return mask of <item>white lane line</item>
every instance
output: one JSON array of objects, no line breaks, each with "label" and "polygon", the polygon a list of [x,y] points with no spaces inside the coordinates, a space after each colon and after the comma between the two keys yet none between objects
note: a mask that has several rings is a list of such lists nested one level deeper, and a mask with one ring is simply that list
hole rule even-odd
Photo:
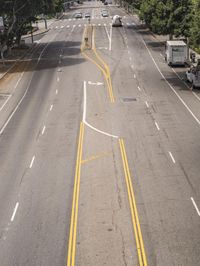
[{"label": "white lane line", "polygon": [[165,81],[174,93],[185,107],[195,120],[198,124],[199,125],[200,125],[200,121],[195,115],[185,102],[182,98],[176,91],[173,87],[167,80],[161,71],[152,55],[150,51],[143,38],[142,39],[143,43],[147,50],[149,54],[157,69],[160,74]]},{"label": "white lane line", "polygon": [[163,57],[165,57],[161,54],[160,52],[160,56]]},{"label": "white lane line", "polygon": [[51,105],[49,110],[52,111],[53,107],[53,105]]},{"label": "white lane line", "polygon": [[62,26],[61,24],[61,29],[64,28],[63,24]]},{"label": "white lane line", "polygon": [[46,129],[46,126],[44,126],[42,130],[42,135],[43,135]]},{"label": "white lane line", "polygon": [[145,101],[145,103],[147,107],[148,109],[149,107],[149,105],[147,101]]},{"label": "white lane line", "polygon": [[[26,95],[30,87],[30,85],[33,79],[34,73],[34,71],[31,78],[32,79],[30,79],[25,92],[24,93],[22,97],[19,101],[17,105],[8,118],[4,125],[1,129],[0,131],[0,135],[2,134],[12,118],[17,110],[18,110],[19,107]],[[50,43],[49,41],[45,46],[41,52],[39,57],[38,58],[36,66],[38,65],[44,52],[49,45]],[[23,73],[24,73],[23,71],[22,75],[23,77]]]},{"label": "white lane line", "polygon": [[129,60],[132,61],[132,57],[129,57]]},{"label": "white lane line", "polygon": [[160,130],[160,128],[157,122],[155,120],[155,124],[158,131]]},{"label": "white lane line", "polygon": [[141,90],[141,88],[139,86],[137,87],[140,92]]},{"label": "white lane line", "polygon": [[14,209],[11,219],[11,222],[13,222],[18,208],[19,206],[19,202],[17,202]]},{"label": "white lane line", "polygon": [[33,156],[30,164],[29,168],[32,168],[33,164],[35,160],[35,156]]},{"label": "white lane line", "polygon": [[67,28],[70,28],[70,25],[67,25]]},{"label": "white lane line", "polygon": [[134,73],[134,77],[136,80],[136,75]]},{"label": "white lane line", "polygon": [[13,95],[9,95],[8,97],[2,106],[1,105],[0,111],[2,111],[5,106],[12,96]]},{"label": "white lane line", "polygon": [[171,152],[169,150],[168,152],[174,164],[176,163],[176,162]]},{"label": "white lane line", "polygon": [[130,51],[128,49],[128,54],[130,54]]},{"label": "white lane line", "polygon": [[98,24],[98,26],[101,26],[101,24]]},{"label": "white lane line", "polygon": [[79,24],[79,27],[81,27],[81,24]]},{"label": "white lane line", "polygon": [[113,138],[117,138],[118,139],[119,137],[115,135],[110,134],[106,132],[100,130],[96,128],[91,125],[86,121],[87,107],[87,94],[86,81],[84,81],[84,93],[83,108],[83,123],[95,131],[102,134]]},{"label": "white lane line", "polygon": [[200,212],[194,199],[193,198],[192,196],[191,199],[191,200],[195,208],[198,215],[200,216]]},{"label": "white lane line", "polygon": [[61,81],[60,80],[59,76],[58,78],[57,76],[57,82]]},{"label": "white lane line", "polygon": [[58,94],[58,90],[56,89],[55,93]]}]

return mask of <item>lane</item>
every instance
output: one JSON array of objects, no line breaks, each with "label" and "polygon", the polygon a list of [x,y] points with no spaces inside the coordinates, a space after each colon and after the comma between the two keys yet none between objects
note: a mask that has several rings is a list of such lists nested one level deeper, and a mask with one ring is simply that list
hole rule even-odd
[{"label": "lane", "polygon": [[[125,78],[121,87],[120,94],[128,93],[130,98],[136,98],[135,104],[129,105],[122,126],[124,132],[129,124],[129,130],[125,133],[128,139],[129,147],[128,155],[133,158],[134,169],[136,172],[136,193],[143,207],[139,208],[139,212],[144,220],[145,241],[150,265],[169,265],[178,264],[183,265],[194,264],[198,264],[199,258],[197,244],[198,246],[198,237],[195,233],[198,231],[199,221],[198,217],[191,206],[190,195],[193,194],[198,198],[198,193],[195,188],[199,186],[199,182],[197,177],[199,172],[199,167],[196,162],[198,146],[198,135],[199,127],[188,111],[170,89],[154,65],[152,59],[149,54],[142,41],[142,37],[148,38],[147,34],[135,28],[124,27],[125,32],[121,41],[125,42],[128,51],[125,60],[124,58],[125,66],[121,63],[118,67],[122,69]],[[113,73],[117,80],[116,85],[120,83],[120,70]],[[191,94],[189,95],[193,98],[190,103],[192,107],[195,107],[196,101]],[[181,84],[174,75],[174,82]],[[120,45],[116,54],[120,57]],[[160,131],[155,126],[155,122],[159,124]],[[113,31],[113,39],[117,32],[122,30]],[[137,91],[138,86],[141,89],[139,95]],[[132,81],[136,77],[136,86]],[[188,233],[191,237],[192,241],[187,238]],[[158,224],[162,219],[163,223]]]},{"label": "lane", "polygon": [[[33,74],[33,78],[26,96],[1,137],[1,148],[3,152],[1,163],[1,232],[2,237],[0,254],[1,260],[1,265],[44,265],[63,265],[66,258],[66,244],[68,219],[71,200],[71,186],[73,186],[73,167],[77,129],[76,125],[79,115],[80,101],[79,89],[74,91],[74,85],[77,89],[74,79],[78,78],[77,73],[81,72],[77,65],[81,65],[85,61],[79,56],[82,31],[77,29],[76,33],[62,32],[55,35],[55,40],[47,48],[41,56],[41,60]],[[16,211],[13,215],[16,200],[19,204]],[[74,64],[78,69],[74,72]],[[78,79],[76,84],[81,84]],[[59,60],[62,53],[62,61]],[[60,81],[56,81],[59,75]],[[45,123],[45,133],[43,130]],[[59,67],[62,72],[58,71]]]}]

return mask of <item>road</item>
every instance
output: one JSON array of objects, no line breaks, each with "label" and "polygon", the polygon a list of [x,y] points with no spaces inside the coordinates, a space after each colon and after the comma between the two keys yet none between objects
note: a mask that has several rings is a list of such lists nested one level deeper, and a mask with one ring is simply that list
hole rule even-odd
[{"label": "road", "polygon": [[[99,2],[87,2],[65,14],[63,18],[51,24],[50,29],[39,41],[36,47],[31,50],[17,67],[0,82],[0,236],[0,266],[49,265],[82,265],[164,265],[200,265],[200,208],[200,166],[199,162],[200,96],[198,91],[192,91],[182,78],[184,74],[184,68],[169,68],[164,60],[164,45],[155,38],[139,21],[136,16],[130,16],[121,9],[114,6],[104,6]],[[111,26],[111,17],[115,14],[122,15],[123,27],[115,28]],[[91,12],[91,23],[86,19],[74,20],[75,11]],[[101,9],[107,9],[110,17],[102,18]]]}]

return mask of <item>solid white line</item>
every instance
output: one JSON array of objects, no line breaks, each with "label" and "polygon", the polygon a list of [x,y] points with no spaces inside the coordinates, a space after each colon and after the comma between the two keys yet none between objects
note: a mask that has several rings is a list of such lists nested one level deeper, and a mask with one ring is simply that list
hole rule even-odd
[{"label": "solid white line", "polygon": [[198,215],[200,216],[200,212],[195,201],[194,200],[192,196],[191,199],[191,200],[195,208]]},{"label": "solid white line", "polygon": [[44,126],[42,130],[42,135],[43,135],[46,129],[46,126]]},{"label": "solid white line", "polygon": [[156,125],[158,132],[160,129],[158,123],[155,121],[155,125]]},{"label": "solid white line", "polygon": [[199,125],[200,125],[200,121],[191,110],[185,102],[172,86],[166,79],[164,75],[163,74],[155,61],[155,60],[152,55],[143,38],[142,40],[149,54],[157,69],[160,74],[165,81],[174,93],[182,103],[192,116]]},{"label": "solid white line", "polygon": [[145,101],[145,103],[147,107],[148,109],[149,107],[149,105],[147,101]]},{"label": "solid white line", "polygon": [[87,96],[86,81],[84,81],[84,92],[83,107],[83,123],[95,131],[104,135],[115,138],[119,138],[119,137],[108,133],[100,130],[96,128],[89,124],[86,120],[86,116],[87,110],[86,111],[87,105]]},{"label": "solid white line", "polygon": [[0,111],[2,111],[5,106],[10,99],[12,95],[9,95],[8,97],[2,106],[1,105]]},{"label": "solid white line", "polygon": [[195,97],[200,101],[200,97],[194,92],[192,92]]},{"label": "solid white line", "polygon": [[32,168],[35,158],[35,156],[33,156],[30,164],[29,168]]},{"label": "solid white line", "polygon": [[86,120],[86,108],[87,108],[86,104],[87,100],[86,85],[86,81],[84,81],[84,95],[83,110],[83,122],[87,121]]},{"label": "solid white line", "polygon": [[14,209],[11,219],[11,222],[13,222],[18,208],[19,206],[19,202],[17,202]]},{"label": "solid white line", "polygon": [[138,90],[141,91],[141,89],[138,85]]},{"label": "solid white line", "polygon": [[168,152],[174,164],[176,163],[176,162],[171,152],[169,150]]},{"label": "solid white line", "polygon": [[49,110],[52,111],[53,107],[53,105],[51,105]]}]

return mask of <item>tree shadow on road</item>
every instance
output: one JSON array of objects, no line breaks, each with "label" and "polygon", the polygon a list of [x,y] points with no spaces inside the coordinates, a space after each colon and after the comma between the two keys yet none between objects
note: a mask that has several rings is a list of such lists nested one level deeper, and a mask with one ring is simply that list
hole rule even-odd
[{"label": "tree shadow on road", "polygon": [[85,62],[86,60],[81,54],[81,42],[54,41],[50,43],[40,43],[31,47],[27,50],[28,49],[21,49],[21,54],[19,54],[15,57],[10,58],[5,60],[4,64],[0,61],[0,79],[7,70],[8,74],[2,79],[4,79],[10,74],[16,73],[20,73],[23,71],[39,71],[47,69],[67,67],[74,66]]}]

